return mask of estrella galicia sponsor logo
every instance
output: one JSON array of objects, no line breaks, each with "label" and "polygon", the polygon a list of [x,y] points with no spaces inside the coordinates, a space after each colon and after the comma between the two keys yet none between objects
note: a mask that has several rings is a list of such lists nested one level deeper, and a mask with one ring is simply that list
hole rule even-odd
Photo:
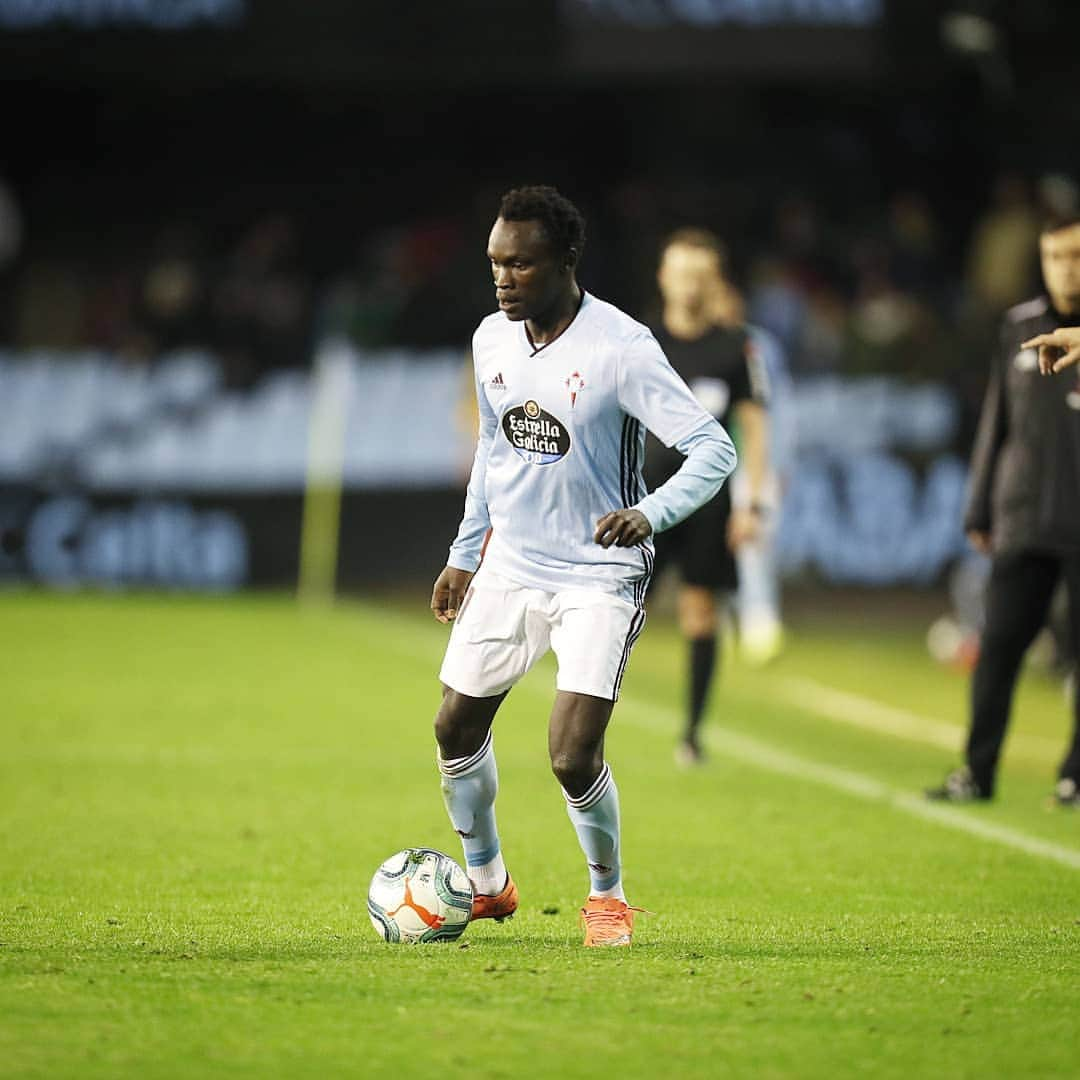
[{"label": "estrella galicia sponsor logo", "polygon": [[517,454],[531,464],[544,465],[558,461],[566,455],[570,448],[570,437],[563,423],[542,409],[535,400],[528,400],[523,405],[507,410],[503,417],[502,426],[505,435]]}]

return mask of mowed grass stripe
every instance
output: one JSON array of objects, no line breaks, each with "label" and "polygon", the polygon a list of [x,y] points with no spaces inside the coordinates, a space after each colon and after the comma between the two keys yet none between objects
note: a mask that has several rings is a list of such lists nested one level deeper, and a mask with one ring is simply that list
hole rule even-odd
[{"label": "mowed grass stripe", "polygon": [[[956,752],[965,735],[965,728],[934,719],[804,677],[787,676],[773,684],[772,696],[783,703],[824,718],[880,734],[923,743]],[[1051,738],[1024,732],[1015,732],[1009,738],[1009,755],[1041,764],[1059,752],[1060,744]]]}]

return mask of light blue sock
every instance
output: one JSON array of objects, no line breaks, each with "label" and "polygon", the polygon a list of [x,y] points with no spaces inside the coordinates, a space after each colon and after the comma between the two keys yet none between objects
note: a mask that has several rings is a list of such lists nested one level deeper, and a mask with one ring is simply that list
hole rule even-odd
[{"label": "light blue sock", "polygon": [[618,793],[609,765],[605,764],[599,776],[584,794],[576,798],[564,792],[568,813],[589,866],[591,896],[625,898],[622,887],[619,845],[620,837],[620,819]]},{"label": "light blue sock", "polygon": [[482,745],[475,753],[466,757],[447,760],[438,758],[443,798],[452,824],[461,839],[468,874],[478,892],[494,895],[501,891],[506,881],[506,872],[496,826],[494,804],[498,789],[498,775],[490,731]]}]

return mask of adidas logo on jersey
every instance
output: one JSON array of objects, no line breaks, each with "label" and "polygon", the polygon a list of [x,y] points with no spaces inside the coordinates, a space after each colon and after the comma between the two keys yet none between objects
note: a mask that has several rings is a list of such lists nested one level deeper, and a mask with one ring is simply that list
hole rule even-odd
[{"label": "adidas logo on jersey", "polygon": [[489,388],[497,390],[506,390],[506,385],[500,370],[492,379],[488,380],[487,384]]}]

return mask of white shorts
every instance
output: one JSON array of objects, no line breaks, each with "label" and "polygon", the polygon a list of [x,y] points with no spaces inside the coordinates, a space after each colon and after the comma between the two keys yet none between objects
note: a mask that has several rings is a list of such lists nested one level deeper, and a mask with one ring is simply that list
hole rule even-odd
[{"label": "white shorts", "polygon": [[595,590],[569,590],[550,592],[521,586],[481,567],[472,581],[455,620],[439,677],[450,688],[471,697],[491,697],[510,689],[551,647],[558,661],[557,689],[616,701],[631,650],[645,623],[645,610],[613,594]]}]

